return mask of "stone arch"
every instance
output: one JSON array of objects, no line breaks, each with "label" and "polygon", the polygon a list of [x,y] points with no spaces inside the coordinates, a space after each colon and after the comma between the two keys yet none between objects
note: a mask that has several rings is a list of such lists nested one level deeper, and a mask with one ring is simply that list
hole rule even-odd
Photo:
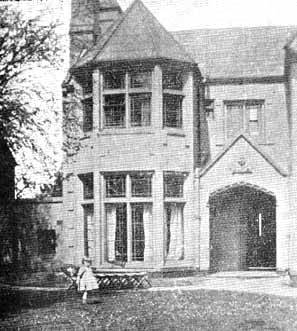
[{"label": "stone arch", "polygon": [[244,182],[239,182],[218,189],[210,193],[209,198],[209,226],[210,236],[209,240],[210,248],[210,269],[213,271],[247,270],[251,268],[275,268],[276,264],[276,197],[274,193],[256,185]]}]

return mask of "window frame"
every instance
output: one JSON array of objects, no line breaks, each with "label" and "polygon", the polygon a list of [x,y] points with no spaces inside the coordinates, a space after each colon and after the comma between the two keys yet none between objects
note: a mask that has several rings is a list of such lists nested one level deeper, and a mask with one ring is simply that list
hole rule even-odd
[{"label": "window frame", "polygon": [[[149,204],[153,214],[152,184],[153,185],[153,171],[133,171],[131,172],[108,172],[102,173],[104,185],[103,202],[105,219],[106,233],[108,225],[107,222],[107,216],[106,212],[109,205],[125,204],[127,213],[126,215],[127,221],[127,261],[123,261],[123,262],[136,265],[140,263],[145,263],[144,258],[140,259],[141,258],[133,259],[133,247],[134,243],[133,236],[133,224],[132,214],[134,205],[140,205],[144,206]],[[120,197],[111,197],[106,194],[106,178],[113,176],[125,176],[125,195]],[[151,185],[151,190],[150,195],[142,196],[134,196],[132,190],[132,178],[143,177],[145,176],[150,177]],[[108,263],[108,247],[106,242],[105,251],[105,258]]]},{"label": "window frame", "polygon": [[[179,95],[168,93],[163,93],[163,128],[182,129],[183,127],[183,100],[184,96],[183,95]],[[166,99],[170,99],[168,98],[172,98],[179,102],[179,108],[177,111],[177,125],[173,126],[174,125],[168,125],[167,118],[167,109],[165,106]]]},{"label": "window frame", "polygon": [[[82,103],[83,119],[82,128],[84,133],[87,133],[93,131],[93,98],[91,97],[86,97],[81,101]],[[90,106],[90,108],[89,110],[91,114],[87,114],[87,107]],[[88,121],[87,122],[87,117],[90,120]],[[88,115],[90,116],[87,116]]]},{"label": "window frame", "polygon": [[[133,70],[129,70],[125,71],[125,81],[124,85],[119,88],[112,88],[106,89],[104,85],[104,75],[109,71],[102,72],[100,80],[102,88],[100,90],[100,97],[103,102],[101,102],[100,113],[101,113],[100,130],[119,129],[131,129],[144,128],[151,127],[152,109],[152,69],[148,70],[138,72],[140,73],[149,73],[149,82],[148,86],[132,87],[131,84],[131,79],[134,73],[139,73]],[[105,97],[109,95],[114,95],[116,94],[120,94],[124,95],[124,104],[125,104],[123,125],[111,125],[107,126],[105,118]],[[149,111],[149,125],[133,125],[131,118],[131,108],[132,96],[144,94],[150,96],[149,100],[150,104]],[[123,70],[118,70],[118,72],[123,72]]]},{"label": "window frame", "polygon": [[[177,199],[179,200],[184,198],[184,187],[187,174],[188,173],[180,172],[172,172],[168,171],[163,173],[163,189],[164,199],[166,200]],[[175,195],[171,195],[167,194],[168,190],[166,186],[166,179],[174,179],[174,178],[181,183],[178,184],[181,185],[181,190],[179,194]]]},{"label": "window frame", "polygon": [[[263,142],[266,140],[265,127],[265,100],[261,99],[250,99],[238,100],[223,100],[225,118],[224,122],[225,136],[225,140],[233,139],[241,133],[246,134],[255,139]],[[237,132],[229,136],[228,121],[228,105],[237,105],[242,107],[242,116],[241,129]],[[249,110],[251,106],[259,107],[257,115],[258,115],[258,127],[259,129],[257,134],[251,134],[250,129],[250,114]]]},{"label": "window frame", "polygon": [[[93,172],[88,172],[90,173],[79,174],[78,176],[81,181],[82,185],[83,196],[83,200],[90,200],[94,199],[94,176]],[[91,189],[88,189],[87,187],[89,183],[91,187]],[[90,192],[87,191],[91,190],[90,191]]]}]

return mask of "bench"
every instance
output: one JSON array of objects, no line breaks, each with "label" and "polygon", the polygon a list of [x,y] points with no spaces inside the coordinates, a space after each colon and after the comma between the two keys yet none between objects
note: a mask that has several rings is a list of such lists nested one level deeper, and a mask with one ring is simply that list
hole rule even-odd
[{"label": "bench", "polygon": [[99,289],[136,289],[152,287],[148,275],[146,272],[132,272],[127,270],[113,271],[105,271],[95,270],[94,273],[98,283]]}]

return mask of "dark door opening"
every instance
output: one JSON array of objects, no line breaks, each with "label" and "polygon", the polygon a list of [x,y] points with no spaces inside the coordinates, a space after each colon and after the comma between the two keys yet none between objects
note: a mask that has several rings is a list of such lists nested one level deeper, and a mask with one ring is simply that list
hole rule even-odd
[{"label": "dark door opening", "polygon": [[247,186],[237,186],[216,194],[210,198],[210,271],[226,271],[247,270],[251,268],[275,268],[276,264],[276,212],[275,214],[276,203],[275,198],[269,194]]}]

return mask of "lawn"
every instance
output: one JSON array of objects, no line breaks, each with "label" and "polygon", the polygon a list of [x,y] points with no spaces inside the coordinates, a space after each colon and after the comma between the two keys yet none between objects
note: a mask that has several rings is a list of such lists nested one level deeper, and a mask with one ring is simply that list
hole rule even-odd
[{"label": "lawn", "polygon": [[[273,297],[251,294],[245,294],[223,291],[211,291],[199,290],[195,291],[178,291],[160,292],[134,291],[93,294],[88,305],[82,305],[78,296],[69,296],[57,295],[47,299],[42,295],[32,295],[26,303],[24,299],[28,294],[21,294],[17,299],[22,300],[22,307],[10,306],[6,303],[2,308],[0,324],[0,330],[133,330],[212,330],[228,331],[249,330],[297,330],[297,299]],[[8,299],[7,295],[2,301],[3,304]]]}]

